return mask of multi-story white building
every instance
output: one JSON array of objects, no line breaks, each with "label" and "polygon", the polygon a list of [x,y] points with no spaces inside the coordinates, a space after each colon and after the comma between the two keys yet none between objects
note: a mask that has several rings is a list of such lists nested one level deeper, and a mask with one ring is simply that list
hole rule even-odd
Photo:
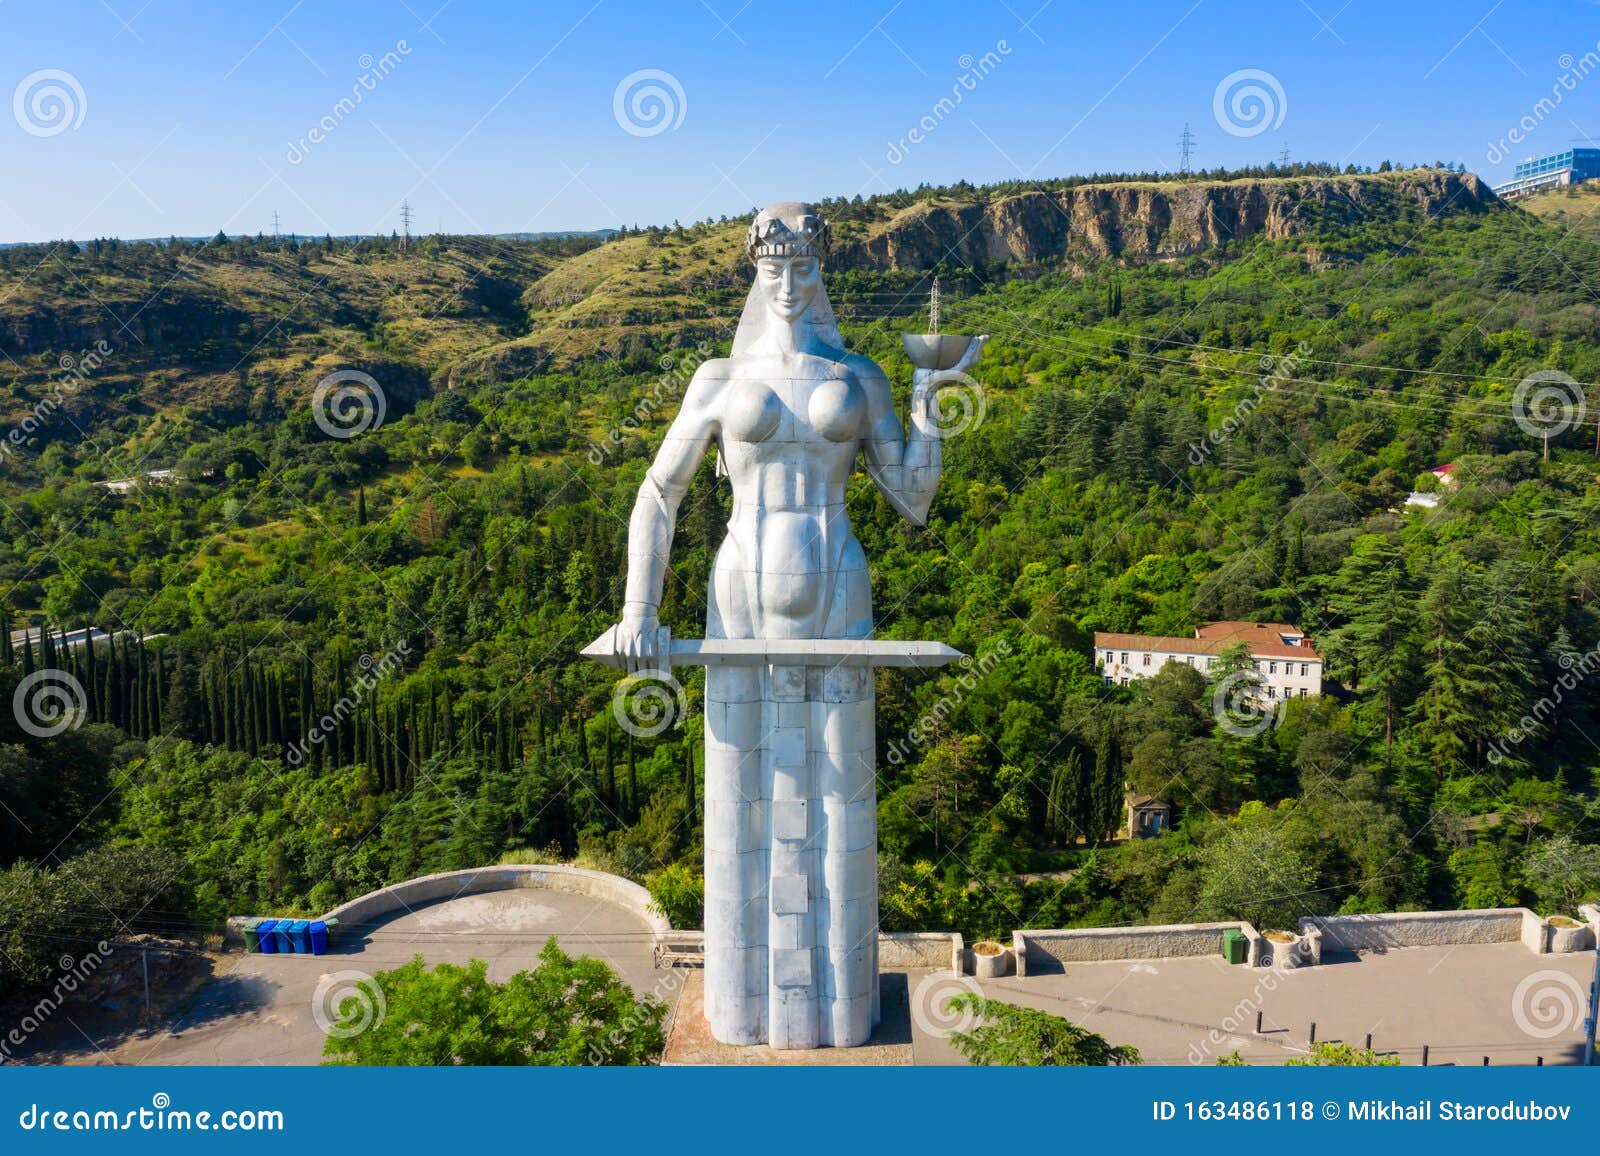
[{"label": "multi-story white building", "polygon": [[1097,667],[1108,685],[1125,684],[1131,680],[1151,677],[1169,661],[1187,664],[1208,675],[1219,653],[1243,641],[1248,647],[1263,684],[1262,693],[1270,700],[1321,694],[1323,659],[1307,636],[1295,626],[1278,623],[1228,622],[1210,623],[1197,628],[1193,638],[1095,632],[1095,656]]}]

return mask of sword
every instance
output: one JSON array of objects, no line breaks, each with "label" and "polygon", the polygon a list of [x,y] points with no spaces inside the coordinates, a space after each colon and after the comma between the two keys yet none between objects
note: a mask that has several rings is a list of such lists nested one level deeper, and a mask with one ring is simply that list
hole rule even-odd
[{"label": "sword", "polygon": [[[933,668],[967,657],[945,643],[922,641],[894,641],[870,639],[671,639],[669,627],[658,627],[655,652],[658,669],[669,673],[672,665],[733,666],[826,666],[855,665]],[[583,656],[613,667],[627,668],[627,657],[618,653],[616,643],[617,626],[610,627],[580,652]]]}]

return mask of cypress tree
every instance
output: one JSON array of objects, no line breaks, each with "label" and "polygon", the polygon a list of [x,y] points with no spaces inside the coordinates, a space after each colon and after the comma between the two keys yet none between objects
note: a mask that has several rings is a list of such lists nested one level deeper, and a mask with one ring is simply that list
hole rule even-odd
[{"label": "cypress tree", "polygon": [[1114,837],[1120,826],[1123,811],[1124,781],[1121,754],[1111,726],[1107,722],[1103,727],[1097,749],[1091,795],[1091,824],[1087,832],[1100,842]]},{"label": "cypress tree", "polygon": [[626,756],[628,799],[628,808],[627,815],[630,820],[637,818],[639,802],[635,747],[635,737],[630,730],[627,735]]},{"label": "cypress tree", "polygon": [[162,710],[164,667],[161,650],[153,650],[151,654],[152,675],[147,684],[147,714],[145,723],[147,736],[153,737],[159,733]]},{"label": "cypress tree", "polygon": [[604,752],[605,786],[607,807],[614,814],[619,813],[612,732],[609,715],[604,718],[605,739]]}]

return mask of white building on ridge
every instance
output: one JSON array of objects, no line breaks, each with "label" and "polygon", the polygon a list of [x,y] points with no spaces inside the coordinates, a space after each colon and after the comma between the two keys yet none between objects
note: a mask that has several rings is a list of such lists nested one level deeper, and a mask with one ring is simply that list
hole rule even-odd
[{"label": "white building on ridge", "polygon": [[1169,661],[1190,665],[1208,676],[1219,653],[1241,642],[1248,645],[1267,699],[1275,700],[1321,694],[1324,659],[1301,629],[1287,624],[1226,621],[1206,624],[1196,629],[1193,638],[1095,632],[1095,662],[1107,685],[1125,684],[1131,680],[1151,677]]}]

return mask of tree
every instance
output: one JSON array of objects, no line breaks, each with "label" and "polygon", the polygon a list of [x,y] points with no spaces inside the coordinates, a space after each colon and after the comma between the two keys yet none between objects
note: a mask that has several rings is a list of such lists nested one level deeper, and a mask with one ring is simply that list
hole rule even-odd
[{"label": "tree", "polygon": [[1066,760],[1054,768],[1050,776],[1046,802],[1046,829],[1048,837],[1055,843],[1071,845],[1082,835],[1086,834],[1089,826],[1088,807],[1089,795],[1088,786],[1079,751],[1074,747],[1069,750]]},{"label": "tree", "polygon": [[1318,874],[1311,855],[1312,838],[1257,802],[1242,810],[1239,818],[1228,821],[1202,852],[1201,906],[1214,918],[1245,919],[1261,929],[1292,928],[1300,915],[1316,913],[1309,894]]},{"label": "tree", "polygon": [[1401,696],[1414,680],[1418,656],[1411,634],[1416,620],[1415,593],[1407,579],[1403,549],[1396,540],[1376,534],[1357,539],[1335,578],[1336,607],[1349,621],[1322,639],[1333,669],[1343,675],[1354,688],[1375,694],[1382,705],[1384,724],[1384,765],[1391,763],[1397,706]]},{"label": "tree", "polygon": [[1061,1017],[1032,1008],[1013,1005],[974,993],[967,993],[948,1000],[947,1008],[951,1013],[968,1012],[979,1019],[973,1030],[953,1032],[950,1043],[972,1064],[980,1066],[1120,1066],[1141,1064],[1141,1055],[1133,1045],[1110,1045],[1104,1038]]},{"label": "tree", "polygon": [[667,1008],[658,999],[637,1000],[606,964],[586,956],[571,958],[551,938],[539,954],[540,965],[499,984],[488,981],[486,962],[473,958],[466,967],[442,962],[430,971],[419,954],[400,968],[377,973],[361,991],[350,991],[332,1012],[337,1018],[324,1048],[325,1063],[371,1065],[635,1065],[656,1063],[664,1043],[661,1025]]},{"label": "tree", "polygon": [[1097,748],[1091,788],[1090,822],[1084,834],[1093,840],[1107,840],[1114,837],[1121,825],[1124,805],[1125,782],[1120,749],[1111,725],[1103,725]]},{"label": "tree", "polygon": [[1358,1048],[1349,1044],[1325,1042],[1314,1045],[1307,1056],[1293,1058],[1285,1062],[1284,1066],[1332,1066],[1349,1067],[1372,1066],[1400,1066],[1399,1055],[1379,1054],[1368,1048]]}]

